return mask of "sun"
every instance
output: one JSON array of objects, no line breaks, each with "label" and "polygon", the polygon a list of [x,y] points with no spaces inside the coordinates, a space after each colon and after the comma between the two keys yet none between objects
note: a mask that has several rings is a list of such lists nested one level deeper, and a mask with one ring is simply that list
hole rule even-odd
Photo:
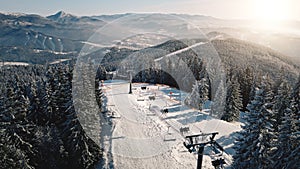
[{"label": "sun", "polygon": [[291,9],[292,5],[291,4],[292,0],[253,0],[254,4],[254,9],[253,13],[255,21],[253,26],[260,29],[277,31],[285,29],[284,28],[284,22],[290,20],[291,20],[292,16]]},{"label": "sun", "polygon": [[290,18],[289,9],[289,1],[287,0],[254,0],[255,2],[255,11],[254,11],[256,19],[258,20],[271,22],[278,21],[288,20]]}]

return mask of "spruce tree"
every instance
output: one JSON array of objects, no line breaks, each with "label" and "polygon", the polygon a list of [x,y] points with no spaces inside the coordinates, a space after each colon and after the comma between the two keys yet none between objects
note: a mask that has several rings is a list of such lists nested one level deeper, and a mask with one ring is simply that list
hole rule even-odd
[{"label": "spruce tree", "polygon": [[208,88],[207,79],[205,78],[203,78],[199,81],[195,81],[195,85],[194,83],[191,94],[186,98],[185,102],[186,104],[195,108],[196,108],[201,111],[203,107],[203,105],[208,99]]},{"label": "spruce tree", "polygon": [[200,80],[199,85],[199,109],[201,112],[205,102],[209,99],[208,94],[209,96],[209,88],[208,79],[205,77],[204,77]]},{"label": "spruce tree", "polygon": [[277,94],[275,97],[274,112],[275,118],[275,122],[273,123],[275,131],[276,132],[278,132],[278,127],[281,123],[282,120],[285,115],[285,112],[288,107],[289,107],[290,103],[290,88],[289,84],[285,81],[283,81],[277,88],[278,91],[276,92]]},{"label": "spruce tree", "polygon": [[226,97],[226,86],[221,85],[224,83],[223,80],[221,80],[216,92],[215,93],[214,99],[211,105],[211,110],[210,115],[215,117],[220,118],[223,116],[224,112]]},{"label": "spruce tree", "polygon": [[[249,112],[246,112],[244,118],[245,122],[242,126],[242,130],[239,134],[235,144],[236,155],[235,153],[233,167],[238,169],[249,168],[256,168],[257,164],[254,163],[253,164],[254,155],[253,153],[255,149],[255,146],[253,146],[254,142],[257,141],[258,137],[259,137],[259,133],[256,129],[257,129],[257,124],[256,124],[259,119],[260,108],[263,106],[263,98],[262,91],[258,89],[256,89],[256,93],[254,98],[248,106],[247,109],[248,107]],[[254,165],[255,164],[255,166],[251,166]]]},{"label": "spruce tree", "polygon": [[238,81],[239,81],[242,93],[240,94],[242,95],[243,111],[245,111],[247,110],[247,106],[250,102],[252,100],[250,95],[252,87],[254,80],[254,72],[252,67],[248,66],[245,67],[247,68],[240,70],[240,72],[238,77]]},{"label": "spruce tree", "polygon": [[290,106],[291,112],[290,119],[291,117],[291,124],[293,124],[291,130],[290,140],[291,144],[291,152],[288,158],[287,163],[287,168],[296,168],[300,166],[300,161],[299,157],[300,153],[299,154],[300,146],[300,101],[300,76],[299,76],[297,81],[293,88],[291,96],[291,102]]},{"label": "spruce tree", "polygon": [[2,128],[3,123],[0,122],[1,127],[0,134],[0,160],[1,168],[10,169],[15,169],[19,168],[26,169],[34,169],[34,167],[29,164],[29,158],[24,151],[19,148],[16,143],[15,140],[12,139],[11,134],[8,134],[6,130]]},{"label": "spruce tree", "polygon": [[[89,107],[89,105],[83,105],[86,104],[90,104],[92,98],[90,98],[90,93],[95,93],[90,91],[92,88],[92,82],[95,83],[95,81],[92,81],[89,77],[89,73],[92,68],[85,65],[85,72],[80,72],[84,74],[82,80],[84,80],[82,84],[86,87],[86,91],[81,91],[80,98],[75,102],[81,105],[78,110],[80,112],[76,112],[75,108],[73,105],[72,100],[66,98],[72,98],[72,78],[71,69],[67,68],[60,76],[61,81],[62,85],[61,92],[61,103],[63,104],[65,116],[64,117],[63,123],[60,124],[60,128],[62,129],[62,138],[67,151],[69,152],[69,157],[72,164],[72,168],[92,168],[97,160],[99,160],[101,156],[101,153],[99,148],[86,134],[82,127],[82,122],[87,122],[88,125],[90,123],[86,121],[86,118],[90,118],[88,111],[93,111]],[[80,114],[81,118],[79,122],[78,118],[78,114]]]},{"label": "spruce tree", "polygon": [[276,152],[275,150],[273,157],[272,155],[273,168],[287,168],[287,165],[291,159],[288,158],[291,153],[292,153],[293,149],[292,145],[294,144],[293,141],[297,141],[293,139],[293,129],[295,128],[295,124],[292,116],[292,112],[291,109],[287,108],[285,111],[285,113],[284,117],[282,117],[281,123],[278,127],[278,133],[279,131],[278,139],[276,143]]},{"label": "spruce tree", "polygon": [[226,98],[225,111],[221,119],[229,122],[236,121],[240,120],[239,119],[240,113],[241,108],[242,110],[242,103],[240,91],[240,86],[237,80],[233,79],[232,82],[229,80],[227,89]]},{"label": "spruce tree", "polygon": [[272,163],[271,158],[273,151],[274,144],[275,138],[273,126],[274,118],[274,114],[272,110],[273,106],[273,93],[266,77],[258,89],[256,89],[256,93],[254,98],[248,106],[247,108],[249,111],[246,115],[245,121],[246,121],[244,126],[242,126],[243,130],[240,134],[240,136],[237,140],[236,149],[237,152],[234,158],[234,167],[239,168],[248,168],[252,169],[261,168],[270,168]]},{"label": "spruce tree", "polygon": [[45,84],[41,81],[34,81],[30,87],[30,106],[29,110],[28,117],[30,120],[31,121],[38,125],[46,125],[48,121],[46,112],[47,102],[46,97]]}]

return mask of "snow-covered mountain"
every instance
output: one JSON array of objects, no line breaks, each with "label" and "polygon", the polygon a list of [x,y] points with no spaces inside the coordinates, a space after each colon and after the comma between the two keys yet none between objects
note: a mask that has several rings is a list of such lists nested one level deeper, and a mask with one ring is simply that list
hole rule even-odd
[{"label": "snow-covered mountain", "polygon": [[47,16],[48,19],[61,23],[65,23],[74,24],[74,23],[81,24],[95,24],[97,25],[104,21],[100,20],[102,19],[98,19],[95,17],[84,16],[80,17],[71,14],[65,13],[64,11],[60,11],[53,15]]},{"label": "snow-covered mountain", "polygon": [[[58,52],[80,52],[83,46],[100,48],[102,40],[106,35],[101,33],[95,36],[95,33],[101,29],[106,24],[123,17],[126,22],[121,24],[128,30],[135,28],[150,30],[158,30],[156,35],[138,35],[134,37],[129,37],[116,41],[116,46],[134,49],[141,49],[162,43],[164,38],[168,41],[168,38],[161,36],[166,33],[166,29],[175,31],[179,34],[191,38],[204,38],[212,40],[217,39],[235,38],[260,44],[276,50],[296,60],[298,55],[298,47],[300,43],[298,36],[289,34],[272,34],[274,33],[263,34],[263,32],[257,33],[248,29],[246,21],[223,20],[208,16],[198,15],[172,14],[171,15],[158,13],[154,14],[133,14],[129,13],[125,14],[90,16],[77,16],[60,11],[55,14],[45,17],[33,14],[0,14],[0,48],[4,47],[7,48],[20,47],[28,50],[27,54],[33,49]],[[297,28],[297,22],[289,23],[292,28]],[[203,33],[197,37],[191,37],[199,31]],[[5,54],[3,54],[5,58],[10,57]],[[120,31],[115,34],[123,34]],[[197,29],[191,27],[193,24]]]}]

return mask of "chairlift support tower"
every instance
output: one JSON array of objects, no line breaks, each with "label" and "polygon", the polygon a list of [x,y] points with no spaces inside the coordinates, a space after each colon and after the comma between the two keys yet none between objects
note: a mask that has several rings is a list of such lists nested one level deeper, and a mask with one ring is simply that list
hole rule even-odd
[{"label": "chairlift support tower", "polygon": [[129,94],[132,94],[132,71],[134,70],[129,70],[126,72],[129,72],[129,82],[130,80],[129,85]]},{"label": "chairlift support tower", "polygon": [[[214,146],[219,149],[223,152],[224,150],[214,139],[218,132],[213,132],[215,133],[206,133],[194,135],[186,136],[186,138],[189,142],[188,144],[185,142],[183,143],[184,145],[188,150],[191,153],[197,150],[198,157],[197,162],[197,169],[201,169],[202,168],[202,164],[204,148],[207,144]],[[214,166],[222,163],[222,164],[226,164],[223,158],[212,162]],[[210,136],[208,141],[202,143],[198,143],[199,138],[202,137],[202,138],[206,136]],[[216,164],[217,163],[219,164]]]}]

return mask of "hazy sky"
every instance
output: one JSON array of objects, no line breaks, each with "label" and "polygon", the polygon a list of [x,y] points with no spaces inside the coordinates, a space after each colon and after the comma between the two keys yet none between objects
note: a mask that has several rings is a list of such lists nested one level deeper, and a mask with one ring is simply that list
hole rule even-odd
[{"label": "hazy sky", "polygon": [[267,18],[265,19],[276,18],[293,19],[300,20],[300,0],[146,0],[80,0],[0,0],[0,12],[10,12],[33,13],[44,15],[49,15],[61,10],[77,15],[97,15],[104,14],[127,13],[135,12],[138,13],[152,12],[175,13],[200,14],[212,16],[227,19],[246,19]]}]

